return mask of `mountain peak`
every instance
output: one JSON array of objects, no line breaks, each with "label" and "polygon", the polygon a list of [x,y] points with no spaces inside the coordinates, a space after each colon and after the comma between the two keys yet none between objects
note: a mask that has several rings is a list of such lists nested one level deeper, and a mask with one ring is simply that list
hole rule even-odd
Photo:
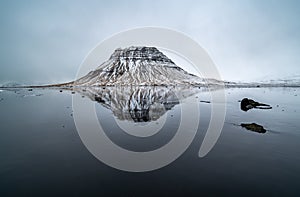
[{"label": "mountain peak", "polygon": [[131,46],[123,49],[121,48],[116,49],[112,55],[111,55],[110,59],[112,59],[117,60],[115,59],[121,60],[140,61],[151,61],[158,62],[169,63],[174,64],[174,62],[156,48],[154,47],[135,46]]}]

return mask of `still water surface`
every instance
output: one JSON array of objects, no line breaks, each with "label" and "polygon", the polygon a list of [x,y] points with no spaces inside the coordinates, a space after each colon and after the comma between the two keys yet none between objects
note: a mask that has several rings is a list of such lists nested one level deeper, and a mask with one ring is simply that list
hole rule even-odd
[{"label": "still water surface", "polygon": [[[121,171],[110,167],[98,160],[86,149],[77,132],[73,118],[71,92],[48,89],[35,89],[31,92],[26,89],[0,91],[0,196],[26,195],[37,196],[68,195],[72,196],[87,195],[151,196],[156,195],[208,195],[231,194],[250,195],[299,195],[300,163],[300,103],[299,99],[300,89],[294,88],[234,88],[226,90],[227,102],[218,104],[226,106],[226,120],[221,135],[213,149],[203,158],[198,158],[198,153],[210,120],[210,109],[211,105],[209,93],[205,91],[181,91],[185,97],[195,97],[199,100],[200,124],[196,136],[191,145],[184,154],[168,166],[154,171],[142,173],[133,173]],[[175,134],[180,120],[180,103],[173,94],[165,89],[121,90],[111,89],[78,91],[74,94],[95,103],[98,118],[108,137],[118,146],[135,151],[147,151],[157,149],[170,141]],[[134,137],[123,131],[117,123],[119,122],[139,128],[155,122],[160,126],[162,118],[165,122],[160,131],[150,137],[144,138]],[[252,109],[246,112],[241,110],[239,101],[246,97],[271,105],[272,109],[265,110],[259,109]],[[255,123],[262,126],[266,129],[266,133],[258,133],[238,126],[242,123]],[[131,96],[133,91],[139,96]]]}]

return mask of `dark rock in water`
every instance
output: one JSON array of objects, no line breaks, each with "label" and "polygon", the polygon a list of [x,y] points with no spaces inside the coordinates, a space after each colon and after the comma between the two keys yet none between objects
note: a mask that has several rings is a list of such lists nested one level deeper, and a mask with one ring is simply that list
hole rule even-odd
[{"label": "dark rock in water", "polygon": [[33,91],[33,89],[28,89],[28,91]]},{"label": "dark rock in water", "polygon": [[63,92],[61,89],[59,92]]},{"label": "dark rock in water", "polygon": [[266,129],[262,126],[255,123],[249,123],[251,124],[247,123],[243,123],[239,126],[243,126],[242,127],[247,129],[248,130],[253,131],[259,133],[266,133]]},{"label": "dark rock in water", "polygon": [[262,109],[272,109],[272,107],[270,105],[262,103],[257,102],[251,99],[245,98],[243,99],[242,99],[240,107],[241,107],[241,110],[246,111],[247,111],[253,108]]},{"label": "dark rock in water", "polygon": [[212,103],[209,101],[202,100],[199,102],[206,103]]},{"label": "dark rock in water", "polygon": [[74,90],[72,93],[71,91],[71,94],[75,94]]}]

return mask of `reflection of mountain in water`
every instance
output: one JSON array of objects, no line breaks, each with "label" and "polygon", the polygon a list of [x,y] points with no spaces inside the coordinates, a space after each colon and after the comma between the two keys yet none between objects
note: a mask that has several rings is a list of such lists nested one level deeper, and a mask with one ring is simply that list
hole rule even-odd
[{"label": "reflection of mountain in water", "polygon": [[193,95],[201,90],[197,88],[179,87],[144,86],[121,86],[117,87],[104,87],[94,88],[76,89],[79,93],[88,97],[92,100],[96,101],[106,108],[110,109],[117,118],[121,120],[128,120],[138,122],[143,122],[154,121],[160,118],[168,110],[170,110],[176,105],[183,99]]}]

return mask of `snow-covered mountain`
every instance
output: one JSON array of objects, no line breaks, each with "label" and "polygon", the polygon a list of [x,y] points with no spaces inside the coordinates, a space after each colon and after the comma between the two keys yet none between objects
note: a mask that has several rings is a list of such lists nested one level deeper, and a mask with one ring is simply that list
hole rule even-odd
[{"label": "snow-covered mountain", "polygon": [[171,60],[156,48],[154,47],[131,47],[123,49],[116,49],[109,59],[83,77],[73,82],[75,86],[101,86],[124,85],[139,85],[143,86],[152,85],[156,86],[165,85],[202,85],[206,84],[206,80],[187,72],[178,66]]}]

